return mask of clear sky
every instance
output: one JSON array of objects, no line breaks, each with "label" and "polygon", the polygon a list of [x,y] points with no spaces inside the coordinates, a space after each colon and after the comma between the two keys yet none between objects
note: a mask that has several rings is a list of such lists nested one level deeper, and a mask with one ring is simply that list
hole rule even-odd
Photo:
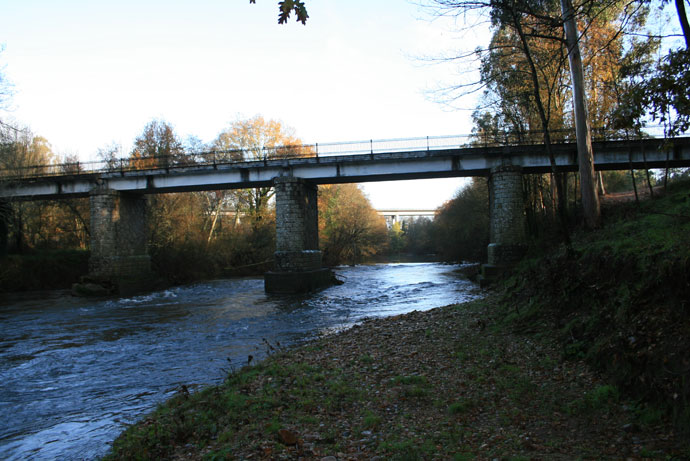
[{"label": "clear sky", "polygon": [[[473,49],[487,38],[453,33],[458,28],[447,19],[431,21],[426,12],[407,0],[307,1],[310,17],[306,26],[293,22],[277,25],[277,0],[258,0],[254,6],[247,0],[0,0],[0,62],[15,91],[9,116],[47,139],[59,155],[76,154],[84,161],[93,160],[98,149],[117,142],[126,154],[148,121],[158,117],[172,124],[181,139],[193,135],[208,143],[231,121],[259,114],[293,127],[297,135],[306,143],[463,134],[471,132],[470,110],[450,110],[428,98],[428,90],[454,78],[455,69],[446,65],[427,65],[416,57],[441,54],[462,47]],[[371,184],[364,187],[376,208],[434,208],[450,198],[465,181],[452,179]],[[475,102],[470,99],[461,105],[471,110]]]}]

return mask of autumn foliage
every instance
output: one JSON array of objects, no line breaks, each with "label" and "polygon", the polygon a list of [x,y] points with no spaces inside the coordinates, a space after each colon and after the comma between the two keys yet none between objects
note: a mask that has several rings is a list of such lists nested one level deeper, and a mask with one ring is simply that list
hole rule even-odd
[{"label": "autumn foliage", "polygon": [[357,264],[386,249],[388,233],[384,219],[377,214],[366,197],[356,184],[337,184],[319,186],[319,229],[320,245],[324,254],[324,262],[329,265],[346,264]]}]

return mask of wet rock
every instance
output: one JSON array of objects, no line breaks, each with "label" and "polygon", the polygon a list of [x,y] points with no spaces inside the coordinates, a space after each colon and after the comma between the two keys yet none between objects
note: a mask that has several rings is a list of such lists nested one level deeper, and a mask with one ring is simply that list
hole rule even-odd
[{"label": "wet rock", "polygon": [[72,287],[72,295],[82,297],[100,297],[107,296],[111,294],[111,290],[103,285],[95,283],[75,283]]}]

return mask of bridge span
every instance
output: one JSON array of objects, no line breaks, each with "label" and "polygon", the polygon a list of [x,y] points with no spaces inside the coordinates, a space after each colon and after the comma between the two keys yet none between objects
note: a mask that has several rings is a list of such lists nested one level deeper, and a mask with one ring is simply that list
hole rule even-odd
[{"label": "bridge span", "polygon": [[[262,187],[272,186],[275,177],[299,177],[313,184],[353,183],[451,177],[488,176],[493,168],[506,166],[519,167],[523,174],[551,172],[550,159],[543,145],[507,145],[509,146],[421,148],[417,150],[362,153],[343,155],[309,153],[281,158],[238,162],[226,162],[205,156],[198,161],[143,168],[133,163],[120,163],[92,171],[81,171],[44,175],[31,174],[32,171],[43,171],[39,167],[0,186],[0,197],[23,199],[57,198],[87,196],[96,187],[123,192],[151,194],[158,193]],[[674,139],[671,144],[662,139],[647,139],[632,141],[603,141],[593,143],[595,170],[657,168],[690,166],[690,137]],[[552,145],[557,168],[561,171],[578,171],[576,143],[561,143]]]},{"label": "bridge span", "polygon": [[[159,166],[144,168],[127,159],[97,170],[85,171],[78,167],[69,172],[51,174],[43,168],[35,168],[36,174],[14,176],[0,171],[0,200],[27,200],[90,197],[91,236],[89,270],[91,277],[112,281],[143,280],[150,271],[150,260],[146,246],[146,194],[274,186],[276,191],[276,236],[275,269],[265,275],[266,291],[291,292],[306,291],[328,283],[332,278],[330,271],[322,267],[318,241],[317,187],[322,184],[470,176],[488,176],[490,191],[490,242],[488,250],[488,268],[501,268],[521,258],[525,250],[526,230],[522,188],[522,174],[551,172],[550,159],[543,145],[510,145],[494,147],[432,146],[428,145],[409,149],[373,149],[353,154],[325,153],[316,146],[287,147],[274,151],[280,159],[267,157],[254,161],[229,162],[212,153],[178,163],[153,158]],[[645,168],[690,167],[690,136],[667,141],[660,139],[646,139],[631,141],[605,141],[593,143],[595,170]],[[553,145],[553,152],[558,171],[577,171],[577,150],[574,142]]]}]

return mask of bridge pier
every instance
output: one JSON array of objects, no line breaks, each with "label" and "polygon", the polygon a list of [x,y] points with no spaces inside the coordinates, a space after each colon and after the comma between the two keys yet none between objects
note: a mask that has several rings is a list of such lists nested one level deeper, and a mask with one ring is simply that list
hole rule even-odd
[{"label": "bridge pier", "polygon": [[525,254],[527,247],[526,221],[522,183],[522,168],[518,166],[506,165],[492,168],[489,177],[490,199],[490,242],[488,246],[488,263],[482,266],[481,283],[486,284],[499,275],[507,268],[518,262]]},{"label": "bridge pier", "polygon": [[99,285],[110,291],[116,291],[124,295],[150,288],[152,278],[150,258],[147,252],[146,209],[146,197],[139,194],[124,193],[108,189],[98,188],[90,192],[90,245],[89,274],[84,283],[75,286],[73,292],[88,291]]},{"label": "bridge pier", "polygon": [[303,179],[290,176],[274,178],[276,205],[276,251],[274,255],[274,270],[265,274],[265,291],[271,293],[293,293],[306,292],[332,283],[335,277],[328,268],[322,268],[322,255],[318,245],[318,225],[317,186],[309,183]]}]

